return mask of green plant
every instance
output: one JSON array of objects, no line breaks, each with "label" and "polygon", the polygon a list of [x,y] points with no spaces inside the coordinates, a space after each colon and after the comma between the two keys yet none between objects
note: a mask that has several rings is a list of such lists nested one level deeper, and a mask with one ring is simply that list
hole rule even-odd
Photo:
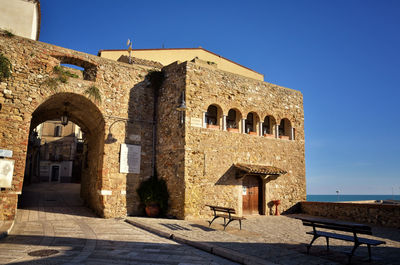
[{"label": "green plant", "polygon": [[100,89],[93,85],[89,87],[83,92],[89,97],[87,98],[93,98],[93,100],[101,103],[102,99]]},{"label": "green plant", "polygon": [[41,84],[48,87],[53,91],[56,92],[58,91],[58,84],[61,83],[65,84],[68,82],[68,78],[71,77],[75,78],[79,78],[79,76],[70,72],[71,71],[66,70],[61,66],[56,66],[53,68],[53,72],[58,76],[56,77],[50,77]]},{"label": "green plant", "polygon": [[137,190],[140,200],[144,205],[149,205],[154,203],[158,204],[162,213],[166,213],[168,206],[168,201],[169,195],[166,183],[164,179],[158,178],[156,176],[152,176],[151,178],[142,182]]},{"label": "green plant", "polygon": [[58,90],[58,84],[60,81],[59,82],[58,78],[49,78],[47,79],[43,82],[40,84],[47,87],[54,92],[57,92]]},{"label": "green plant", "polygon": [[75,78],[79,78],[79,76],[75,74],[70,72],[70,71],[65,69],[61,66],[55,66],[54,69],[54,73],[56,73],[61,79],[61,77],[65,79],[67,79],[69,77]]},{"label": "green plant", "polygon": [[10,38],[15,36],[12,32],[8,30],[4,30],[5,35],[8,37],[10,37]]},{"label": "green plant", "polygon": [[1,53],[0,54],[0,81],[2,81],[7,78],[11,76],[12,65],[8,58],[6,57]]}]

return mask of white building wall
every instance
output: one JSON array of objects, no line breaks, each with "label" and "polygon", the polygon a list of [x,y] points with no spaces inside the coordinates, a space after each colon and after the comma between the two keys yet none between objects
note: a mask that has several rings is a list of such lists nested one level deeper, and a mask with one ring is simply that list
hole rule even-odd
[{"label": "white building wall", "polygon": [[11,32],[16,35],[36,40],[37,34],[38,28],[39,30],[38,19],[39,11],[36,3],[19,0],[0,0],[0,28]]}]

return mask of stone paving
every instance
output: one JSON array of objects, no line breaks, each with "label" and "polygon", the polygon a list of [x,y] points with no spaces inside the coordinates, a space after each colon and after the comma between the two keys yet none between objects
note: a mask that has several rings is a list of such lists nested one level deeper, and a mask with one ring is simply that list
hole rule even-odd
[{"label": "stone paving", "polygon": [[[293,216],[261,216],[247,217],[240,230],[237,222],[231,223],[224,232],[221,220],[216,220],[210,228],[205,220],[185,220],[130,217],[124,219],[104,219],[95,217],[87,208],[83,207],[78,195],[77,184],[42,184],[30,186],[24,193],[23,206],[18,210],[16,222],[8,237],[0,239],[0,264],[207,264],[237,264],[221,257],[245,264],[322,265],[347,264],[347,253],[351,251],[352,243],[330,239],[330,252],[326,252],[325,239],[318,239],[311,249],[310,255],[306,254],[305,244],[309,243],[311,236],[306,234],[307,229]],[[372,262],[368,262],[367,247],[361,246],[356,252],[351,264],[360,265],[365,264],[378,265],[400,264],[400,229],[386,228],[373,226],[373,236],[365,236],[386,241],[386,245],[372,247]],[[7,225],[2,221],[2,227]]]},{"label": "stone paving", "polygon": [[104,219],[95,217],[87,208],[83,207],[78,195],[79,184],[58,184],[47,184],[33,185],[24,190],[24,199],[23,206],[18,209],[17,218],[13,228],[7,237],[0,239],[0,264],[183,264],[237,264],[230,261],[183,244],[156,235],[135,227],[127,223],[122,219]]},{"label": "stone paving", "polygon": [[[159,219],[135,217],[128,217],[127,221],[137,226],[171,237],[189,241],[199,245],[204,248],[222,248],[228,250],[228,257],[234,253],[240,253],[247,257],[264,260],[278,264],[290,265],[301,264],[309,265],[318,264],[347,264],[348,254],[351,250],[354,243],[330,239],[330,252],[326,252],[326,245],[324,237],[319,239],[313,244],[309,255],[307,255],[305,245],[311,241],[312,236],[306,234],[307,229],[302,225],[301,221],[294,219],[295,215],[289,216],[264,216],[250,217],[242,223],[242,230],[238,230],[240,225],[236,222],[231,223],[224,232],[222,226],[223,220],[216,219],[210,228],[205,220],[188,221],[168,219]],[[396,229],[373,226],[373,236],[362,236],[386,241],[386,245],[372,247],[372,262],[368,262],[368,253],[365,245],[359,247],[356,251],[351,264],[400,264],[400,230]],[[253,264],[255,262],[247,262],[243,263]]]}]

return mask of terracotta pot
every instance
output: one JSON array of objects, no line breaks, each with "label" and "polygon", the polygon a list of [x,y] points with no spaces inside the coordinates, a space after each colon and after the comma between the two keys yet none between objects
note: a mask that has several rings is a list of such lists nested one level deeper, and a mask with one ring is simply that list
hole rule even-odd
[{"label": "terracotta pot", "polygon": [[227,128],[227,131],[230,132],[237,132],[238,134],[239,130],[240,129],[234,128]]},{"label": "terracotta pot", "polygon": [[279,200],[273,200],[274,205],[280,205],[281,201]]},{"label": "terracotta pot", "polygon": [[264,134],[263,136],[267,138],[274,138],[274,135],[272,134]]},{"label": "terracotta pot", "polygon": [[278,205],[280,205],[281,201],[279,200],[273,200],[272,202],[274,203],[275,207],[275,216],[279,216],[280,214],[278,209]]},{"label": "terracotta pot", "polygon": [[145,210],[147,216],[152,217],[156,217],[158,216],[160,212],[160,208],[158,204],[154,203],[146,205]]},{"label": "terracotta pot", "polygon": [[207,124],[207,128],[210,129],[219,130],[219,125],[217,125]]},{"label": "terracotta pot", "polygon": [[285,136],[281,135],[283,136],[279,136],[279,138],[285,140],[289,140],[289,136]]}]

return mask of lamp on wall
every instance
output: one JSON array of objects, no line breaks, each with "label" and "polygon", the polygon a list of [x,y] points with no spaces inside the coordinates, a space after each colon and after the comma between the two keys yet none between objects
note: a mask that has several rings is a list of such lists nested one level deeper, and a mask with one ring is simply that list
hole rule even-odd
[{"label": "lamp on wall", "polygon": [[67,111],[67,107],[68,107],[70,103],[66,102],[64,102],[64,105],[65,109],[60,119],[62,125],[65,126],[67,125],[69,120],[68,116],[69,116]]},{"label": "lamp on wall", "polygon": [[182,91],[181,100],[181,101],[180,105],[175,109],[180,112],[180,124],[182,125],[184,122],[185,113],[184,113],[186,109],[185,97],[185,93],[186,92]]}]

